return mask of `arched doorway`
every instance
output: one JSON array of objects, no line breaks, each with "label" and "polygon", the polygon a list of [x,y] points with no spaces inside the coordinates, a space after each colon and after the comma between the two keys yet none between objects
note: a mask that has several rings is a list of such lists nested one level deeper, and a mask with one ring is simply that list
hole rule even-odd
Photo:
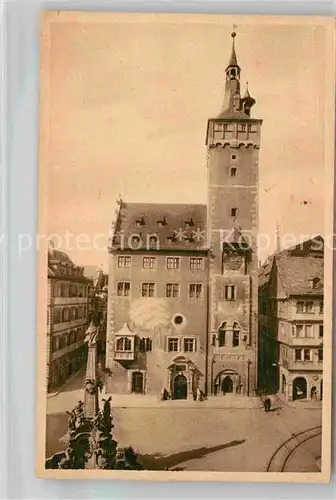
[{"label": "arched doorway", "polygon": [[132,393],[136,393],[138,394],[143,393],[143,373],[141,372],[133,372],[132,377]]},{"label": "arched doorway", "polygon": [[316,400],[317,398],[317,389],[314,385],[311,389],[311,398],[312,400]]},{"label": "arched doorway", "polygon": [[223,394],[230,393],[234,392],[233,391],[233,382],[231,377],[230,376],[226,376],[223,380],[222,382],[221,389]]},{"label": "arched doorway", "polygon": [[307,398],[307,382],[305,378],[301,377],[298,377],[294,379],[293,384],[293,400],[303,399]]},{"label": "arched doorway", "polygon": [[283,373],[282,378],[282,394],[286,394],[287,384],[285,375]]},{"label": "arched doorway", "polygon": [[176,399],[187,399],[187,395],[188,389],[187,378],[182,374],[180,374],[175,377],[173,387],[173,398]]}]

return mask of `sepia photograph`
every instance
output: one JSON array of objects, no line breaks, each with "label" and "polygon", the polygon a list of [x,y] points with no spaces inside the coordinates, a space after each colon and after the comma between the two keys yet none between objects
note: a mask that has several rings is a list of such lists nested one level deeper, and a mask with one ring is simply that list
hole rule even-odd
[{"label": "sepia photograph", "polygon": [[49,11],[41,16],[39,102],[39,168],[37,408],[37,473],[39,477],[168,480],[327,482],[330,474],[331,418],[332,303],[334,96],[334,21],[323,17],[128,14]]}]

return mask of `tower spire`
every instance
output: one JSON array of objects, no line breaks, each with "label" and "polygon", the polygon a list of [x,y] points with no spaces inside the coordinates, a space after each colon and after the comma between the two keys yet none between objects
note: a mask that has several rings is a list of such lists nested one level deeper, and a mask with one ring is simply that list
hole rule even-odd
[{"label": "tower spire", "polygon": [[232,40],[232,46],[231,55],[228,67],[239,67],[238,65],[236,53],[235,48],[235,42],[236,32],[234,31],[233,30],[231,34]]}]

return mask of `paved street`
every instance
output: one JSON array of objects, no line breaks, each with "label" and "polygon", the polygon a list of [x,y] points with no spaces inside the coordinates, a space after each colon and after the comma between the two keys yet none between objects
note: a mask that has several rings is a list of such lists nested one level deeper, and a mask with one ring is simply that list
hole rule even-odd
[{"label": "paved street", "polygon": [[[240,399],[240,407],[234,409],[230,400],[226,400],[227,407],[219,408],[207,406],[202,403],[193,403],[169,401],[158,407],[116,407],[112,405],[115,429],[114,436],[120,445],[132,445],[137,452],[141,454],[143,464],[150,469],[175,468],[185,470],[234,471],[264,471],[272,454],[281,443],[296,433],[321,424],[321,410],[317,407],[299,405],[295,408],[284,404],[267,414],[263,411],[258,400],[247,401],[244,408],[243,399]],[[47,436],[47,457],[65,448],[60,440],[67,430],[67,416],[65,412],[73,407],[79,399],[83,399],[83,389],[65,392],[48,399]],[[319,471],[316,462],[320,454],[320,439],[316,438],[296,450],[291,456],[286,466],[286,471]]]}]

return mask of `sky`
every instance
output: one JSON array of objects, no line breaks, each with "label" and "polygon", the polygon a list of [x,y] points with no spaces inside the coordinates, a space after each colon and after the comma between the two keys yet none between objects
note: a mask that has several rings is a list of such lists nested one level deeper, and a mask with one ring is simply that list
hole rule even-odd
[{"label": "sky", "polygon": [[[78,265],[96,264],[106,266],[108,258],[106,247],[107,236],[115,217],[116,199],[120,193],[126,202],[207,203],[205,132],[208,119],[217,115],[220,111],[224,95],[225,69],[230,56],[232,23],[226,24],[221,16],[218,22],[174,22],[123,23],[109,22],[60,22],[51,24],[49,58],[49,80],[51,99],[49,103],[49,139],[47,168],[49,181],[48,204],[48,233],[57,246],[61,246]],[[248,80],[250,93],[258,101],[252,110],[252,117],[263,119],[259,164],[259,232],[272,238],[271,246],[258,252],[262,261],[275,249],[275,230],[278,221],[283,246],[290,246],[292,240],[286,245],[286,235],[300,240],[302,235],[311,235],[323,232],[323,198],[325,173],[324,86],[326,44],[324,28],[311,25],[237,25],[236,50],[241,72],[242,93]],[[87,235],[94,244],[78,244],[78,235]]]}]

